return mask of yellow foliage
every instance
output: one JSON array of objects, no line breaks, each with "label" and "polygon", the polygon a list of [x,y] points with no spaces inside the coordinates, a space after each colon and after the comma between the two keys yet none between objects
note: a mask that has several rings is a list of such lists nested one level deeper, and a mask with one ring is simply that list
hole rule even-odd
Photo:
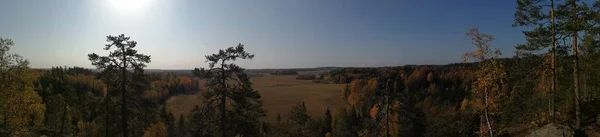
[{"label": "yellow foliage", "polygon": [[99,136],[98,131],[98,126],[93,122],[87,122],[79,121],[78,124],[78,128],[79,130],[77,134],[78,137],[97,137]]},{"label": "yellow foliage", "polygon": [[370,78],[368,82],[367,86],[368,85],[366,90],[370,92],[372,92],[376,90],[378,85],[378,82],[376,78],[371,78],[371,80]]},{"label": "yellow foliage", "polygon": [[32,77],[28,70],[20,70],[13,73],[12,77],[8,77],[9,81],[5,81],[2,94],[3,98],[2,103],[4,104],[1,109],[6,112],[3,112],[3,118],[6,118],[9,132],[27,131],[31,128],[27,125],[32,122],[34,127],[41,127],[44,118],[45,106],[42,102],[41,97],[37,93],[33,91]]},{"label": "yellow foliage", "polygon": [[360,93],[362,90],[365,84],[365,81],[361,79],[357,79],[359,80],[353,80],[349,85],[349,89],[351,93]]},{"label": "yellow foliage", "polygon": [[427,76],[427,81],[429,82],[433,82],[434,80],[434,76],[433,71],[431,72],[429,72]]},{"label": "yellow foliage", "polygon": [[462,100],[460,110],[466,110],[469,106],[469,100],[466,98]]},{"label": "yellow foliage", "polygon": [[472,28],[466,35],[470,37],[473,41],[474,46],[476,46],[476,50],[474,52],[466,53],[463,57],[463,61],[467,61],[472,58],[474,58],[480,62],[478,69],[475,73],[476,80],[472,87],[472,102],[468,103],[486,120],[481,120],[482,122],[478,134],[481,135],[493,134],[493,128],[495,124],[494,120],[488,120],[490,116],[488,115],[495,115],[498,111],[498,105],[503,94],[504,82],[506,75],[505,69],[502,63],[497,59],[501,54],[500,50],[492,48],[488,43],[494,39],[491,35],[479,33],[477,28]]},{"label": "yellow foliage", "polygon": [[352,93],[348,96],[347,100],[348,104],[352,106],[353,106],[359,103],[362,99],[363,98],[361,98],[359,93]]},{"label": "yellow foliage", "polygon": [[143,136],[144,137],[166,137],[167,135],[166,126],[161,122],[157,123],[159,124],[151,124],[146,130]]}]

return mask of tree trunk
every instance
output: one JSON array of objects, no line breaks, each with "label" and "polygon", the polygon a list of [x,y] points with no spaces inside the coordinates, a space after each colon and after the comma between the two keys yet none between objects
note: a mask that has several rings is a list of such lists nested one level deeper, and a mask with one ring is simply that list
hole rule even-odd
[{"label": "tree trunk", "polygon": [[554,7],[554,0],[551,0],[551,11],[550,9],[551,15],[551,34],[552,32],[551,43],[552,53],[551,58],[552,80],[552,84],[549,102],[549,114],[551,118],[551,123],[554,123],[555,121],[555,115],[554,105],[555,99],[554,99],[557,86],[556,88],[556,84],[557,82],[556,73],[556,65],[555,67],[556,59],[556,48],[555,41],[556,43],[555,37],[556,33],[555,32],[555,26]]},{"label": "tree trunk", "polygon": [[106,110],[105,115],[105,136],[108,137],[109,137],[109,105],[108,94],[108,90],[106,94],[104,101],[105,99],[105,112]]},{"label": "tree trunk", "polygon": [[227,86],[225,72],[224,61],[226,60],[222,60],[221,64],[222,80],[222,88],[220,102],[221,121],[220,130],[221,128],[221,135],[222,137],[226,137],[226,133],[225,129],[226,125],[226,108],[225,110],[226,104],[226,95],[227,89],[226,91]]},{"label": "tree trunk", "polygon": [[[7,99],[3,99],[0,105],[3,105],[3,111],[2,109],[3,117],[3,125],[2,125],[5,132],[8,132],[9,125],[8,124],[7,105],[8,107],[6,100]],[[2,77],[2,81],[0,81],[0,85],[1,83],[3,87],[4,85],[4,84],[7,80],[8,79],[5,70],[4,72],[0,73]],[[4,90],[0,92],[2,92],[2,95],[6,96],[6,91]],[[0,60],[0,61],[5,62],[5,60]]]},{"label": "tree trunk", "polygon": [[[578,71],[579,67],[578,60],[577,35],[578,36],[577,30],[573,30],[572,35],[573,51],[574,57],[573,76],[574,82],[575,102],[576,123],[575,128],[578,129],[580,128],[581,119],[580,106],[579,84],[579,80]],[[573,22],[577,23],[576,3],[575,0],[570,0],[571,7],[572,13],[572,17]]]},{"label": "tree trunk", "polygon": [[61,125],[59,135],[61,136],[65,135],[63,134],[65,123],[67,106],[67,102],[65,100],[64,104],[65,103],[63,107],[63,115],[61,119]]},{"label": "tree trunk", "polygon": [[125,50],[125,46],[124,44],[122,48],[121,48],[123,56],[122,60],[123,66],[122,71],[122,79],[121,83],[122,93],[122,110],[121,108],[122,114],[122,118],[123,116],[122,123],[123,133],[123,137],[128,137],[128,124],[127,126],[128,116],[126,100],[126,85],[127,79],[126,81],[127,66],[127,62]]},{"label": "tree trunk", "polygon": [[489,118],[488,113],[488,106],[489,108],[488,99],[488,94],[487,87],[484,92],[485,92],[484,95],[485,93],[484,99],[485,105],[484,114],[486,122],[486,123],[490,137],[493,137],[493,133]]},{"label": "tree trunk", "polygon": [[8,116],[6,110],[6,104],[3,105],[5,105],[4,109],[5,108],[3,111],[3,123],[4,121],[3,127],[4,125],[3,129],[4,127],[5,132],[8,132],[8,126],[9,128],[8,124],[7,120],[8,122]]},{"label": "tree trunk", "polygon": [[[390,95],[389,87],[388,85],[388,89],[385,91],[387,91],[386,104],[386,127],[387,125],[386,132],[386,137],[390,137],[390,130],[389,115],[390,115],[389,113],[390,99],[389,101]],[[387,83],[389,84],[389,82]]]}]

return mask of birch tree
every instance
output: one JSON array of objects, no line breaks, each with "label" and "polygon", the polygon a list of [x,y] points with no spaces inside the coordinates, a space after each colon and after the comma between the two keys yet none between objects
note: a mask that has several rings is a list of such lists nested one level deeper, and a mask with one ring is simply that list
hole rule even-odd
[{"label": "birch tree", "polygon": [[493,117],[497,111],[503,84],[507,74],[504,71],[504,67],[498,58],[501,54],[500,50],[491,48],[493,47],[488,43],[494,39],[491,35],[479,33],[478,28],[472,28],[466,35],[471,38],[473,44],[477,49],[473,52],[467,53],[462,57],[464,62],[465,62],[472,58],[478,61],[478,69],[475,73],[476,79],[472,86],[472,98],[471,104],[476,111],[480,114],[481,121],[484,122],[480,128],[479,134],[483,136],[487,134],[491,137],[493,137],[495,124]]}]

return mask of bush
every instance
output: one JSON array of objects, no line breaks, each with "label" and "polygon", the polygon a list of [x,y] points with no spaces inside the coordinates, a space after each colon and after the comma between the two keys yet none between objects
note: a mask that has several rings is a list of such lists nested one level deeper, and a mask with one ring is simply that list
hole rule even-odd
[{"label": "bush", "polygon": [[297,76],[296,79],[299,80],[312,80],[316,79],[316,75],[314,74],[301,74]]}]

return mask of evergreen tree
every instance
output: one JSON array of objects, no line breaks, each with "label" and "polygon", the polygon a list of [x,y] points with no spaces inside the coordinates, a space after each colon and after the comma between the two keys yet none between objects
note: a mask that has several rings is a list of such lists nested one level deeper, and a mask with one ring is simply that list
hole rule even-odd
[{"label": "evergreen tree", "polygon": [[[203,109],[213,111],[211,108],[217,108],[218,116],[216,120],[221,123],[215,124],[212,122],[207,123],[210,125],[218,125],[219,131],[220,136],[248,135],[257,134],[259,130],[259,118],[264,117],[266,112],[262,109],[262,103],[260,94],[252,88],[252,84],[249,79],[249,77],[244,71],[244,69],[230,62],[239,59],[251,59],[255,56],[249,53],[244,50],[244,45],[240,44],[235,47],[230,47],[224,50],[219,50],[218,53],[205,56],[209,64],[209,68],[195,68],[193,71],[194,75],[206,79],[206,91],[204,95],[204,103],[205,107]],[[231,107],[227,107],[227,104],[231,104]],[[228,99],[232,103],[227,103]]]},{"label": "evergreen tree", "polygon": [[332,124],[333,121],[330,109],[328,106],[325,113],[324,122],[325,126],[324,128],[324,132],[326,133],[330,133],[332,130],[332,126],[333,122]]},{"label": "evergreen tree", "polygon": [[[104,50],[110,50],[114,48],[108,56],[100,56],[94,53],[88,55],[89,59],[93,65],[102,70],[100,77],[102,77],[108,85],[110,90],[108,96],[114,95],[111,91],[117,91],[121,93],[120,103],[121,107],[120,114],[121,112],[121,122],[122,136],[127,137],[130,135],[129,128],[129,116],[131,109],[132,102],[137,104],[142,94],[144,86],[142,82],[143,80],[144,72],[143,68],[150,62],[150,56],[138,53],[134,48],[137,46],[137,42],[131,40],[123,34],[116,36],[108,36],[106,41],[110,43],[105,45]],[[134,90],[127,90],[132,89]]]},{"label": "evergreen tree", "polygon": [[559,5],[559,13],[561,18],[557,24],[565,28],[563,32],[566,36],[570,36],[573,58],[573,85],[574,89],[575,109],[575,128],[580,130],[581,124],[581,117],[580,102],[581,104],[580,93],[579,60],[579,50],[578,46],[579,38],[579,33],[583,31],[588,27],[587,20],[590,16],[587,16],[589,8],[585,3],[580,3],[580,0],[567,0],[563,5]]},{"label": "evergreen tree", "polygon": [[297,125],[303,125],[310,120],[310,116],[308,115],[306,107],[304,102],[298,102],[289,112],[288,116],[288,120],[293,123]]},{"label": "evergreen tree", "polygon": [[[554,117],[555,109],[554,111],[555,94],[557,87],[556,51],[557,30],[554,0],[518,0],[517,10],[515,14],[515,22],[512,26],[520,26],[535,27],[533,30],[523,31],[527,39],[527,43],[516,46],[518,53],[525,54],[524,57],[546,48],[550,45],[550,59],[544,59],[543,64],[540,70],[541,76],[545,78],[545,80],[549,79],[552,82],[540,81],[544,83],[550,83],[551,85],[548,91],[545,92],[548,94],[548,113],[551,119],[550,122],[554,122],[555,118]],[[549,13],[543,13],[547,9]],[[550,70],[551,75],[546,74]]]},{"label": "evergreen tree", "polygon": [[280,123],[282,119],[281,120],[281,115],[279,113],[276,118],[276,122],[279,123]]},{"label": "evergreen tree", "polygon": [[177,131],[176,130],[175,119],[172,113],[168,113],[168,115],[165,120],[165,121],[167,128],[167,136],[172,137],[178,137]]},{"label": "evergreen tree", "polygon": [[181,114],[179,118],[178,124],[177,125],[177,129],[179,133],[179,136],[184,136],[182,137],[186,136],[187,130],[185,124],[185,120],[183,116],[183,114]]},{"label": "evergreen tree", "polygon": [[354,123],[355,119],[355,115],[353,110],[348,110],[344,108],[342,108],[336,111],[337,115],[336,116],[334,128],[332,132],[332,135],[336,137],[358,137],[358,134],[357,129],[354,128],[355,124]]}]

